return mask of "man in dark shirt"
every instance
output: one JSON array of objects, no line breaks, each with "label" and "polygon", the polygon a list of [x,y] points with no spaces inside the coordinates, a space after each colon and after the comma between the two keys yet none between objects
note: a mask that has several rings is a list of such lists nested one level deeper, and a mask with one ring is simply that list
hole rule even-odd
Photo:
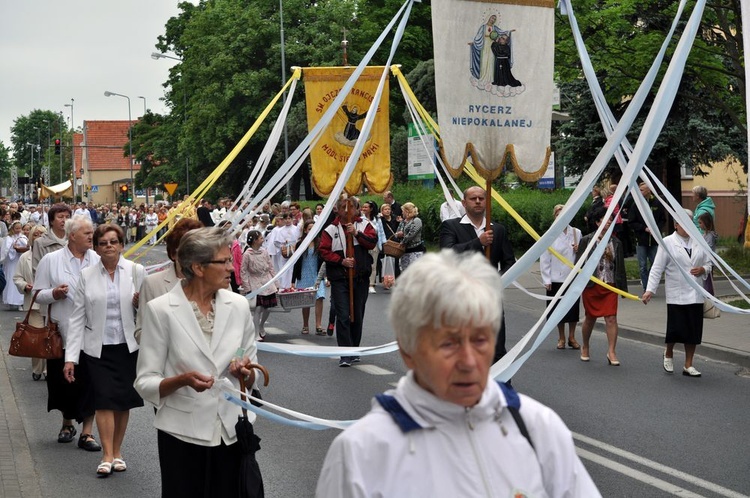
[{"label": "man in dark shirt", "polygon": [[[453,218],[442,222],[440,232],[440,248],[452,248],[455,252],[475,251],[484,253],[486,247],[490,246],[490,263],[502,273],[512,266],[515,262],[513,251],[505,228],[502,224],[493,222],[490,228],[486,229],[486,192],[480,187],[475,186],[465,189],[462,204],[467,213],[461,218]],[[505,347],[505,323],[504,312],[496,345],[494,362],[503,356],[507,351]]]}]

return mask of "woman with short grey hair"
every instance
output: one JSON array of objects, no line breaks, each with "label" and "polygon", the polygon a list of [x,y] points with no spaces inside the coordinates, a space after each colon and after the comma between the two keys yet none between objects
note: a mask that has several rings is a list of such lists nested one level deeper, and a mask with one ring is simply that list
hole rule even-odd
[{"label": "woman with short grey hair", "polygon": [[459,327],[467,326],[476,317],[481,317],[482,324],[487,324],[494,330],[499,330],[502,313],[502,287],[499,273],[486,263],[486,259],[479,253],[466,253],[460,254],[447,249],[437,253],[428,253],[420,259],[420,265],[411,268],[402,275],[412,275],[399,280],[392,295],[389,315],[395,331],[400,347],[407,352],[413,351],[420,331],[426,327],[438,328],[442,326]]},{"label": "woman with short grey hair", "polygon": [[[230,246],[233,238],[224,230],[217,227],[193,229],[184,235],[177,250],[177,260],[185,278],[169,292],[148,302],[143,311],[142,334],[135,387],[142,398],[157,407],[155,420],[163,496],[239,496],[240,449],[235,428],[241,408],[224,400],[213,387],[215,383],[236,389],[240,387],[239,379],[244,378],[249,389],[256,377],[252,363],[257,363],[256,335],[247,299],[229,290],[231,271],[233,267]],[[249,422],[256,420],[254,414],[248,413]]]},{"label": "woman with short grey hair", "polygon": [[202,264],[212,259],[213,255],[218,252],[221,248],[231,246],[232,240],[232,236],[223,229],[210,230],[206,228],[193,230],[186,234],[181,241],[177,251],[177,258],[186,281],[190,281],[196,276],[192,269],[192,265],[197,263]]}]

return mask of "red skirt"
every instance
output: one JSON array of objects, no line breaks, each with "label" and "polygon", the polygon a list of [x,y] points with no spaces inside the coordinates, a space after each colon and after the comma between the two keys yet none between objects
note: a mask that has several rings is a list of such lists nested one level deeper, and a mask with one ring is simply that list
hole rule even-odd
[{"label": "red skirt", "polygon": [[613,316],[617,315],[618,303],[618,294],[615,293],[599,285],[595,285],[583,290],[582,297],[586,317],[596,318],[600,317]]}]

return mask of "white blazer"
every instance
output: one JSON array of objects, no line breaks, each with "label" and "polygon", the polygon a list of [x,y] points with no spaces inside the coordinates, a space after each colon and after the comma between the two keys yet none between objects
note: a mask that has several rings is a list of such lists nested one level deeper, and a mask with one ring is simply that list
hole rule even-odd
[{"label": "white blazer", "polygon": [[[664,238],[664,244],[659,246],[655,260],[651,268],[648,281],[647,290],[656,294],[662,274],[666,271],[665,284],[666,303],[679,305],[703,303],[704,299],[702,294],[688,285],[679,270],[678,265],[685,269],[689,278],[693,279],[702,288],[703,282],[713,267],[707,253],[691,238],[691,255],[689,256],[683,245],[680,237],[676,232]],[[690,268],[703,266],[706,272],[700,276],[693,276],[689,275]],[[664,245],[668,247],[675,260],[671,259],[664,249]]]},{"label": "white blazer", "polygon": [[[103,337],[106,324],[107,294],[107,271],[100,262],[83,270],[76,289],[73,310],[69,321],[65,357],[66,362],[78,363],[81,349],[89,356],[100,358],[103,344]],[[134,294],[144,279],[145,271],[142,265],[134,263],[120,256],[117,266],[119,286],[120,309],[126,342],[131,353],[139,348],[134,336],[135,328],[135,310],[132,302]]]},{"label": "white blazer", "polygon": [[[229,437],[226,445],[236,442],[235,425],[241,412],[240,407],[225,400],[216,388],[199,393],[186,386],[163,398],[159,395],[159,386],[164,379],[192,371],[212,376],[217,380],[227,378],[237,390],[240,382],[227,371],[231,360],[236,357],[238,348],[244,348],[244,356],[257,363],[256,336],[247,299],[228,290],[220,289],[216,294],[214,328],[210,345],[205,339],[191,305],[185,296],[182,285],[175,285],[171,291],[147,303],[143,311],[143,332],[137,366],[137,376],[134,386],[143,399],[158,407],[153,426],[178,438],[185,437],[197,444],[210,445],[218,417]],[[248,418],[252,422],[256,417],[248,411]]]}]

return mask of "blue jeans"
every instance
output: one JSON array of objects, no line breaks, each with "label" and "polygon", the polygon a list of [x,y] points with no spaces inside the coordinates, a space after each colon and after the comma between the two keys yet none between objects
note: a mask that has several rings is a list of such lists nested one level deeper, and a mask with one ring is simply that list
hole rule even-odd
[{"label": "blue jeans", "polygon": [[644,292],[648,284],[649,273],[649,268],[653,265],[656,255],[658,249],[658,245],[646,246],[636,245],[636,254],[639,266],[640,278]]}]

